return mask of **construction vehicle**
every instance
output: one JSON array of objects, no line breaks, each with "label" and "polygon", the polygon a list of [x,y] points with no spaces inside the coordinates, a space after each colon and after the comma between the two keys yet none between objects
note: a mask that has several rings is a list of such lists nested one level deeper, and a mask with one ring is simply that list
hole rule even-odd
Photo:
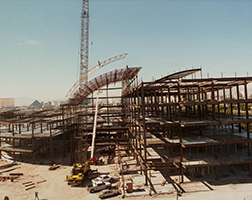
[{"label": "construction vehicle", "polygon": [[74,185],[72,184],[82,185],[83,181],[84,183],[85,178],[87,178],[90,172],[90,161],[86,161],[85,164],[78,163],[73,166],[71,176],[67,176],[68,185]]},{"label": "construction vehicle", "polygon": [[89,173],[90,169],[90,162],[88,161],[86,161],[85,164],[78,163],[74,165],[72,171],[72,175],[76,175],[80,173],[84,173],[82,174],[87,175]]},{"label": "construction vehicle", "polygon": [[83,183],[84,177],[83,173],[79,173],[78,175],[73,175],[69,177],[67,177],[68,179],[68,184],[71,185],[76,184],[81,185]]},{"label": "construction vehicle", "polygon": [[86,161],[84,165],[80,163],[75,164],[72,169],[72,175],[68,177],[67,175],[68,184],[71,185],[75,184],[79,185],[83,185],[82,184],[84,180],[88,175],[90,171],[90,164],[94,164],[98,161],[97,160],[94,156],[94,147],[96,132],[97,119],[98,105],[98,96],[97,98],[95,114],[94,124],[92,140],[91,156],[90,161]]}]

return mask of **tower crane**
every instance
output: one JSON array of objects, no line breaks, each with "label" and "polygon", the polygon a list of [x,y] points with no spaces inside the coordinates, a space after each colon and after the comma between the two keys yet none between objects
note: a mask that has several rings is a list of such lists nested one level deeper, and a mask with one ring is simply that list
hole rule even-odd
[{"label": "tower crane", "polygon": [[[80,78],[72,87],[69,91],[66,96],[70,96],[75,92],[78,87],[82,90],[86,90],[84,86],[88,83],[88,76],[97,70],[106,65],[111,63],[125,58],[127,54],[122,54],[108,59],[102,62],[98,62],[98,65],[97,65],[90,70],[88,70],[89,52],[89,0],[83,0],[82,6],[81,21],[81,30],[80,51]],[[84,140],[84,136],[86,136],[87,130],[87,117],[84,118],[84,123],[83,127],[85,131],[85,135],[83,131],[81,134],[83,139],[80,140],[78,144],[78,149],[76,152],[76,156],[79,158],[75,160],[77,162],[84,163],[82,159],[88,156],[82,155],[85,152],[87,152],[87,141]],[[88,170],[89,168],[89,162],[87,162],[85,166]],[[87,108],[85,105],[85,111],[87,114]],[[85,148],[86,150],[84,150],[84,146]],[[97,115],[97,110],[96,113]]]},{"label": "tower crane", "polygon": [[70,96],[75,92],[78,87],[83,90],[85,89],[84,85],[87,84],[88,80],[88,76],[97,70],[106,65],[111,63],[125,58],[127,54],[122,54],[108,59],[100,63],[94,67],[90,70],[88,70],[89,52],[89,0],[83,0],[81,18],[81,31],[80,52],[80,77],[78,81],[73,85],[66,95],[66,98]]},{"label": "tower crane", "polygon": [[66,95],[66,97],[72,96],[72,94],[76,91],[79,86],[81,86],[81,83],[86,82],[83,80],[87,80],[88,76],[89,76],[96,71],[101,68],[107,65],[116,61],[124,59],[127,55],[127,53],[123,53],[125,54],[121,54],[110,58],[102,62],[98,62],[98,64],[88,71],[81,76],[80,79],[75,82],[75,83],[70,89]]}]

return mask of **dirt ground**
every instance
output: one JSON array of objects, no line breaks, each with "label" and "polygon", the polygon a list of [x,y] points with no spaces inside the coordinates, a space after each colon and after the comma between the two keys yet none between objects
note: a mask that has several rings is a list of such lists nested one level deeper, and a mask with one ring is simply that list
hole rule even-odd
[{"label": "dirt ground", "polygon": [[[49,169],[50,165],[37,165],[22,163],[19,164],[10,168],[16,168],[15,170],[8,172],[2,173],[1,176],[6,176],[10,173],[22,173],[24,174],[12,182],[10,180],[0,181],[0,200],[3,200],[5,196],[8,196],[10,200],[22,200],[35,199],[35,192],[38,192],[38,196],[40,200],[65,200],[72,199],[87,200],[85,199],[94,200],[99,199],[99,192],[92,194],[89,193],[85,187],[70,187],[65,180],[67,175],[69,175],[71,170],[71,166],[61,165],[60,163],[58,169],[51,171]],[[150,196],[126,197],[126,199],[132,199],[136,200],[143,199],[156,199],[160,200],[169,199],[181,199],[185,200],[194,199],[204,199],[208,200],[216,199],[229,200],[233,199],[237,200],[252,199],[252,177],[244,176],[228,177],[218,184],[214,183],[210,185],[213,190],[197,191],[187,186],[188,192],[184,193],[179,197],[175,194],[163,194]],[[92,166],[93,170],[97,169],[101,173],[108,173],[113,176],[117,176],[117,169],[116,164],[107,164],[109,165]],[[9,163],[8,161],[0,160],[0,166]],[[122,199],[122,196],[112,197],[113,200]],[[35,187],[28,190],[27,189],[31,183]],[[191,185],[191,187],[198,187],[195,185]],[[246,179],[246,181],[239,180],[241,179]],[[29,182],[29,185],[23,183]],[[245,183],[238,183],[243,182]]]}]

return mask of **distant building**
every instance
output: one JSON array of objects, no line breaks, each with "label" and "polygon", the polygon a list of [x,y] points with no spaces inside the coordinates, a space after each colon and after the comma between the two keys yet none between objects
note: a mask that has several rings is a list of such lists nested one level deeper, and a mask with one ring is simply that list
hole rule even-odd
[{"label": "distant building", "polygon": [[60,106],[60,105],[65,103],[65,101],[61,101],[55,100],[57,101],[54,100],[52,101],[42,101],[41,104],[42,107],[47,107]]},{"label": "distant building", "polygon": [[59,105],[63,105],[65,102],[66,101],[59,101]]},{"label": "distant building", "polygon": [[9,107],[15,107],[14,100],[14,98],[1,98],[1,106],[2,108]]},{"label": "distant building", "polygon": [[52,105],[51,101],[45,101],[41,103],[42,105],[42,107],[51,107]]},{"label": "distant building", "polygon": [[56,100],[58,101],[52,101],[52,104],[50,105],[55,106],[60,106],[60,105],[65,103],[65,101],[60,101]]},{"label": "distant building", "polygon": [[29,106],[34,107],[41,107],[43,105],[37,100],[36,100]]},{"label": "distant building", "polygon": [[54,106],[59,106],[59,101],[53,101],[52,104]]}]

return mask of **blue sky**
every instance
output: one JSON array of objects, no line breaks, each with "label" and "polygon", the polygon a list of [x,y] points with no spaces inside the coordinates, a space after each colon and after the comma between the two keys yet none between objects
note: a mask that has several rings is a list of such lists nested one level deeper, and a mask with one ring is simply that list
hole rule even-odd
[{"label": "blue sky", "polygon": [[[115,69],[123,68],[127,65],[132,66],[141,66],[142,69],[139,76],[145,81],[151,81],[152,77],[159,78],[169,73],[185,69],[194,68],[202,66],[203,76],[220,77],[222,72],[227,77],[234,76],[235,72],[240,76],[247,76],[247,71],[252,77],[252,1],[232,0],[121,0],[90,0],[90,34],[89,69],[96,65],[98,60],[103,61],[110,57],[127,52],[128,56],[124,60],[113,63],[99,70],[90,77],[91,79],[98,75]],[[15,98],[23,96],[43,100],[62,99],[77,79],[79,71],[78,55],[80,39],[80,20],[82,0],[0,0],[0,98]]]}]

